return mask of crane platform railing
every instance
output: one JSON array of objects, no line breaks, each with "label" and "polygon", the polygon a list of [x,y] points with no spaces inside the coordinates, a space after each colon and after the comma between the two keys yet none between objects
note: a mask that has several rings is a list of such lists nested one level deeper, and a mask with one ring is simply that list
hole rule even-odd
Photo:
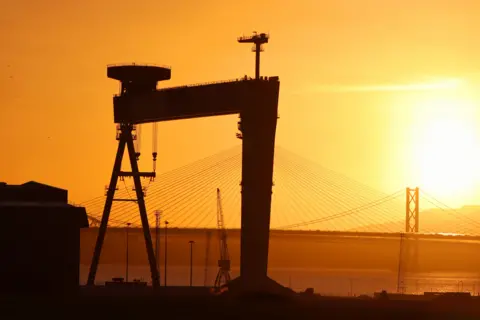
[{"label": "crane platform railing", "polygon": [[[278,81],[278,77],[262,77],[258,80],[251,77],[241,77],[243,78],[230,79],[228,80],[216,81],[199,83],[191,84],[180,86],[168,87],[157,89],[155,90],[158,91],[172,91],[177,90],[202,86],[214,85],[225,84],[241,82],[248,81]],[[119,97],[122,95],[120,94],[114,94],[114,97]]]},{"label": "crane platform railing", "polygon": [[260,38],[262,34],[263,34],[266,39],[270,38],[270,37],[269,33],[257,33],[256,32],[252,35],[247,35],[249,36],[244,35],[237,37],[237,41],[242,41],[251,40],[255,38]]},{"label": "crane platform railing", "polygon": [[147,67],[159,67],[171,70],[172,68],[171,66],[158,64],[150,63],[144,63],[131,62],[127,63],[119,63],[107,64],[107,68],[112,67],[130,66]]}]

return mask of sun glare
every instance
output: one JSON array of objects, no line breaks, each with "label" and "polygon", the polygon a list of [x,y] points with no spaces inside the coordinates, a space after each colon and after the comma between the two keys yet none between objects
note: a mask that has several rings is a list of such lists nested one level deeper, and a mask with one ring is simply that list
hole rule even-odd
[{"label": "sun glare", "polygon": [[480,177],[480,141],[476,123],[475,110],[473,104],[461,99],[435,99],[422,104],[419,108],[419,119],[416,130],[416,144],[414,153],[418,177],[418,186],[441,197],[458,202],[465,202],[473,194]]}]

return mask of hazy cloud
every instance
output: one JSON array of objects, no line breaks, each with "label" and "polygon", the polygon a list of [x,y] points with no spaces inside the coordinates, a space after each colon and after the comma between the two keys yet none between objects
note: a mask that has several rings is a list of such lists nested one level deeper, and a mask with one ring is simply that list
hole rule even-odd
[{"label": "hazy cloud", "polygon": [[385,92],[408,91],[427,91],[436,90],[455,89],[461,86],[462,81],[458,79],[444,79],[446,80],[427,82],[400,84],[384,84],[362,85],[315,85],[308,87],[304,90],[301,90],[295,93],[319,93],[323,92],[328,93],[333,93],[337,92],[341,93],[354,92]]}]

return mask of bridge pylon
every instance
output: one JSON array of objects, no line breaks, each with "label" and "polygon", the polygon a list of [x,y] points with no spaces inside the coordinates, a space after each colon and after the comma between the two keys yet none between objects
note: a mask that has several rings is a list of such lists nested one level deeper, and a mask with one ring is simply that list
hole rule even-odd
[{"label": "bridge pylon", "polygon": [[[414,188],[406,188],[406,210],[405,233],[404,235],[401,234],[400,244],[399,271],[397,289],[398,292],[404,293],[412,290],[408,290],[407,282],[410,280],[409,275],[414,275],[419,269],[419,246],[418,239],[414,234],[419,232],[419,187]],[[410,237],[409,234],[413,234]]]},{"label": "bridge pylon", "polygon": [[419,233],[419,189],[417,186],[415,189],[411,188],[406,188],[406,216],[405,233]]}]

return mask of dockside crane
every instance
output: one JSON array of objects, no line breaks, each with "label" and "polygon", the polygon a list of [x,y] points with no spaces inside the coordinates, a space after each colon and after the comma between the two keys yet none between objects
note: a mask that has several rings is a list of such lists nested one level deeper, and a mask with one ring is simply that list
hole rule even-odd
[{"label": "dockside crane", "polygon": [[[153,288],[160,288],[160,279],[154,252],[145,202],[145,193],[140,178],[155,178],[156,148],[152,150],[154,165],[153,172],[143,172],[139,170],[137,158],[140,148],[135,149],[133,136],[137,134],[137,125],[141,124],[236,114],[240,115],[242,147],[241,208],[240,275],[228,283],[228,290],[234,292],[251,292],[292,293],[268,277],[268,260],[273,168],[280,82],[278,77],[259,77],[259,64],[256,65],[256,78],[197,85],[187,85],[171,88],[156,89],[158,82],[171,79],[171,69],[167,67],[131,64],[107,66],[107,77],[121,82],[120,92],[113,97],[113,122],[118,125],[117,130],[118,147],[113,166],[110,182],[107,188],[104,208],[88,276],[87,285],[94,285],[112,206],[114,201],[133,201],[138,205],[149,263]],[[133,177],[136,198],[119,199],[115,198],[118,180],[125,177]],[[255,35],[238,39],[242,43],[255,43],[256,62],[260,55],[261,45],[267,43],[268,34]],[[131,167],[130,172],[120,170],[126,149]],[[229,270],[229,258],[220,260],[224,272]]]},{"label": "dockside crane", "polygon": [[231,281],[230,272],[230,260],[227,243],[227,233],[225,228],[224,221],[222,205],[221,193],[219,188],[217,188],[217,223],[219,243],[220,253],[220,259],[218,260],[218,264],[219,270],[217,274],[214,286],[216,289],[220,289],[224,285]]}]

